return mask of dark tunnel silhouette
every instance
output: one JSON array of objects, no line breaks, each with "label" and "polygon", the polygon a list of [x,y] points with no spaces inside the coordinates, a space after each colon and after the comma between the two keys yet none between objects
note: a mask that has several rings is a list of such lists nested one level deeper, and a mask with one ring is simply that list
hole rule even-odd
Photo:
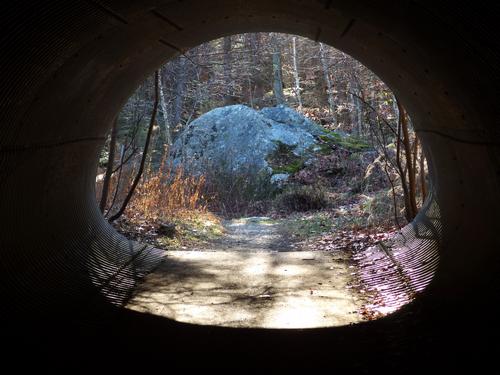
[{"label": "dark tunnel silhouette", "polygon": [[[498,9],[475,2],[403,1],[260,0],[244,1],[227,0],[141,1],[82,0],[15,2],[1,13],[0,98],[0,281],[2,337],[15,336],[25,341],[25,350],[36,349],[28,344],[35,337],[37,353],[69,352],[68,343],[87,343],[86,350],[67,353],[66,360],[115,350],[123,355],[162,352],[171,367],[185,354],[204,358],[203,365],[224,365],[219,354],[252,367],[264,362],[278,366],[325,365],[336,368],[417,370],[432,363],[443,368],[493,361],[499,347],[496,343],[500,229],[500,159],[497,91],[499,79]],[[277,31],[300,35],[334,46],[361,61],[389,85],[407,107],[424,146],[432,180],[431,197],[417,218],[404,229],[405,251],[394,255],[416,289],[431,283],[414,301],[387,318],[346,327],[304,330],[237,329],[189,325],[119,308],[140,278],[155,267],[161,255],[152,248],[125,240],[102,218],[94,196],[96,160],[114,117],[139,83],[165,61],[194,46],[225,35],[256,31]]]}]

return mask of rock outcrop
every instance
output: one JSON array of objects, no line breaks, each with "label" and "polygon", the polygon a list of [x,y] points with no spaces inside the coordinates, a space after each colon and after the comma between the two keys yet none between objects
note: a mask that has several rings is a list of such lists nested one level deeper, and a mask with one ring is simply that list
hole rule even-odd
[{"label": "rock outcrop", "polygon": [[[182,164],[186,170],[192,173],[202,173],[208,168],[217,168],[236,173],[260,173],[266,170],[270,176],[273,172],[268,163],[267,158],[282,145],[286,145],[295,156],[301,156],[317,142],[317,137],[325,132],[321,127],[292,109],[285,106],[266,108],[259,111],[243,105],[233,105],[215,109],[201,116],[195,120],[181,133],[172,146],[171,157],[175,166]],[[279,180],[283,181],[284,176],[280,176]]]}]

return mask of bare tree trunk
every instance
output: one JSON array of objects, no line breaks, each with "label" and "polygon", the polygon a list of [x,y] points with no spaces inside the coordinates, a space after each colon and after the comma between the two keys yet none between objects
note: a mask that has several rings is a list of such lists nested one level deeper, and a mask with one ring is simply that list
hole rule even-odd
[{"label": "bare tree trunk", "polygon": [[[413,150],[412,151],[412,166],[413,178],[415,182],[415,189],[414,187],[415,193],[415,200],[416,202],[417,190],[417,165],[419,146],[419,141],[416,135],[412,146]],[[419,206],[415,203],[416,207],[418,207]],[[418,212],[418,208],[415,212],[416,213]]]},{"label": "bare tree trunk", "polygon": [[[401,229],[401,226],[399,220],[396,190],[394,182],[387,167],[390,167],[396,169],[390,159],[387,148],[387,139],[384,130],[381,125],[380,116],[377,116],[376,119],[378,127],[379,135],[374,128],[370,127],[367,129],[372,133],[372,137],[382,151],[383,160],[384,165],[384,169],[387,179],[391,185],[391,189],[393,201],[394,220],[399,229]],[[364,99],[357,97],[364,104],[370,107],[369,103],[367,103]]]},{"label": "bare tree trunk", "polygon": [[175,70],[176,72],[176,82],[174,92],[174,100],[172,112],[172,119],[171,126],[175,129],[179,125],[181,118],[183,107],[184,102],[184,98],[186,87],[187,74],[186,69],[186,63],[187,59],[183,56],[180,56]]},{"label": "bare tree trunk", "polygon": [[169,120],[167,107],[164,94],[164,89],[163,89],[161,69],[159,71],[160,73],[158,78],[159,82],[158,83],[159,87],[160,101],[160,105],[164,124],[164,128],[165,142],[167,145],[171,145],[171,137]]},{"label": "bare tree trunk", "polygon": [[295,86],[294,90],[296,95],[299,106],[301,108],[303,104],[302,105],[301,95],[300,80],[298,71],[297,56],[296,42],[296,38],[295,35],[292,39],[292,46],[293,68],[293,73],[295,82]]},{"label": "bare tree trunk", "polygon": [[249,103],[251,108],[254,108],[254,105],[252,85],[251,79],[252,78],[248,77],[248,87]]},{"label": "bare tree trunk", "polygon": [[325,81],[327,86],[327,98],[329,106],[329,111],[333,118],[335,123],[337,121],[335,107],[333,93],[333,86],[330,77],[328,63],[326,60],[325,54],[324,47],[323,43],[319,43],[320,60],[322,67],[323,72]]},{"label": "bare tree trunk", "polygon": [[352,105],[352,128],[356,136],[362,136],[363,130],[363,114],[362,103],[360,99],[362,95],[362,91],[357,77],[353,74],[351,81],[351,92],[357,92],[357,95],[354,95],[351,93]]},{"label": "bare tree trunk", "polygon": [[[213,71],[210,70],[209,65],[209,61],[208,56],[211,47],[210,44],[203,44],[197,48],[198,53],[197,60],[199,67],[198,71],[200,79],[198,81],[199,90],[201,99],[198,103],[198,109],[202,114],[207,109],[206,107],[211,101],[211,88],[213,77]],[[189,121],[185,122],[189,124]]]},{"label": "bare tree trunk", "polygon": [[279,42],[277,37],[274,33],[272,36],[273,52],[272,58],[273,70],[273,89],[275,100],[277,105],[285,104],[285,99],[283,89],[282,69],[281,54],[281,50]]},{"label": "bare tree trunk", "polygon": [[101,212],[104,213],[107,201],[109,189],[110,182],[113,171],[113,167],[115,155],[116,142],[117,134],[117,127],[118,115],[113,124],[109,149],[109,155],[108,160],[105,177],[104,176],[101,198],[99,207]]},{"label": "bare tree trunk", "polygon": [[223,38],[223,62],[224,88],[224,105],[229,105],[233,103],[233,96],[234,96],[231,73],[232,69],[231,49],[232,47],[232,36],[227,36]]},{"label": "bare tree trunk", "polygon": [[[401,180],[405,204],[405,213],[406,219],[410,222],[416,215],[418,211],[415,194],[415,177],[413,169],[412,156],[409,140],[408,127],[408,121],[406,113],[399,100],[396,98],[398,113],[397,149],[396,154],[396,161]],[[405,157],[406,161],[405,165],[406,169],[403,168],[401,160],[401,145],[402,143],[405,150]],[[401,134],[403,137],[401,140]]]},{"label": "bare tree trunk", "polygon": [[391,190],[393,202],[393,206],[394,220],[399,229],[401,229],[401,226],[398,217],[399,216],[397,210],[398,207],[397,202],[396,192],[394,183],[390,175],[388,168],[389,163],[386,159],[384,162],[384,169],[387,179],[389,182],[391,186]]},{"label": "bare tree trunk", "polygon": [[411,206],[409,200],[409,194],[406,176],[406,174],[402,166],[401,159],[401,120],[399,120],[398,125],[396,145],[396,163],[400,178],[403,191],[403,195],[405,206],[405,217],[409,223],[413,218],[411,210]]},{"label": "bare tree trunk", "polygon": [[253,100],[253,105],[259,109],[262,105],[262,99],[265,93],[265,81],[262,76],[262,73],[259,67],[262,65],[261,58],[262,42],[261,44],[262,34],[260,33],[253,33],[249,35],[251,48],[250,49],[250,58],[252,66],[251,73],[252,87],[251,91]]},{"label": "bare tree trunk", "polygon": [[408,173],[408,181],[409,203],[411,208],[412,220],[416,215],[418,211],[416,201],[416,183],[414,165],[413,160],[413,156],[409,137],[408,124],[408,118],[405,110],[398,99],[398,108],[400,115],[400,119],[403,137],[403,145],[405,150],[406,164],[407,169]]},{"label": "bare tree trunk", "polygon": [[119,172],[115,186],[115,189],[111,203],[108,208],[106,212],[105,217],[107,217],[112,210],[115,204],[118,194],[120,186],[123,168],[124,164],[125,164],[124,160],[125,156],[125,146],[126,145],[122,144],[120,154],[120,163],[119,167],[114,170]]},{"label": "bare tree trunk", "polygon": [[156,117],[159,100],[158,76],[160,72],[156,71],[154,80],[155,84],[155,97],[149,126],[147,134],[144,148],[139,169],[130,189],[121,207],[118,212],[109,219],[110,223],[111,222],[117,219],[122,215],[126,208],[134,192],[136,187],[141,179],[144,168],[153,129]]},{"label": "bare tree trunk", "polygon": [[243,62],[245,67],[249,66],[249,69],[245,69],[245,74],[241,76],[245,84],[242,85],[243,100],[248,102],[251,108],[255,108],[254,95],[254,84],[253,82],[257,75],[258,70],[255,45],[254,41],[255,37],[255,34],[249,34],[244,34],[243,41],[245,47],[246,53],[240,60]]},{"label": "bare tree trunk", "polygon": [[422,206],[427,196],[427,187],[425,175],[425,156],[424,154],[423,147],[420,147],[420,159],[419,163],[420,175],[421,194],[422,202]]}]

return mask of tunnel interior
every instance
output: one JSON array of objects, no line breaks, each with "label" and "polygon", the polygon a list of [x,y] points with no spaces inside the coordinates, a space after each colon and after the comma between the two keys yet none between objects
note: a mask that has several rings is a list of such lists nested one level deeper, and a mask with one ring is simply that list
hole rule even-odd
[{"label": "tunnel interior", "polygon": [[[499,294],[495,275],[499,267],[498,211],[500,204],[496,198],[500,185],[500,161],[495,81],[498,77],[497,45],[490,32],[496,26],[480,6],[455,4],[452,12],[428,1],[410,1],[396,7],[393,2],[303,1],[298,0],[256,1],[199,0],[126,2],[87,0],[70,4],[63,2],[15,4],[3,15],[5,31],[2,38],[0,114],[0,188],[2,220],[0,275],[2,300],[1,316],[9,332],[42,336],[60,331],[73,336],[98,335],[104,337],[172,337],[171,345],[189,342],[195,352],[210,342],[210,351],[229,350],[235,357],[270,359],[269,347],[280,353],[299,348],[305,353],[335,349],[346,355],[337,365],[350,367],[348,359],[358,355],[360,366],[384,352],[384,361],[402,365],[418,353],[437,358],[436,349],[445,346],[456,354],[470,347],[469,335],[482,345],[481,356],[494,348],[485,344],[497,326],[493,319],[484,319],[484,311],[494,310],[492,297]],[[436,270],[428,288],[412,303],[387,318],[350,327],[300,331],[230,329],[187,325],[120,309],[139,279],[157,266],[161,254],[148,246],[131,243],[119,235],[102,217],[95,200],[94,189],[97,156],[116,114],[139,83],[165,61],[200,43],[226,35],[255,31],[276,31],[296,34],[329,44],[353,56],[375,72],[401,98],[411,116],[426,153],[432,182],[430,199],[413,222],[404,229],[398,263],[415,278],[415,285],[426,285]],[[295,356],[287,364],[301,361]]]}]

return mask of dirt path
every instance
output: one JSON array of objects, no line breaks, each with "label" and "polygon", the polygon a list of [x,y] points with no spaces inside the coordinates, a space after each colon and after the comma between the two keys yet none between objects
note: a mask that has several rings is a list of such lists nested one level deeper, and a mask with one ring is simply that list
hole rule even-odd
[{"label": "dirt path", "polygon": [[213,242],[208,248],[212,247],[218,250],[254,252],[271,251],[285,252],[293,250],[290,241],[283,236],[281,229],[281,222],[265,217],[248,217],[232,220],[228,220],[223,223],[225,230],[225,236],[218,240]]},{"label": "dirt path", "polygon": [[282,233],[282,223],[264,218],[245,218],[225,222],[226,235],[206,248],[192,251],[167,251],[164,260],[157,270],[145,278],[127,305],[130,309],[154,314],[189,323],[238,327],[287,328],[308,328],[345,325],[361,321],[362,317],[358,312],[363,303],[363,297],[357,294],[349,284],[352,280],[351,272],[345,253],[292,251],[291,243]]}]

